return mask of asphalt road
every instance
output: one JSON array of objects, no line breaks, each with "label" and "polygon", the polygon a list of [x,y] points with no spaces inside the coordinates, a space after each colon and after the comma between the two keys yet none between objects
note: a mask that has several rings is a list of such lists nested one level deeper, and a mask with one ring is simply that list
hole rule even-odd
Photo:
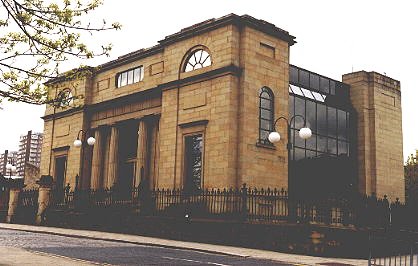
[{"label": "asphalt road", "polygon": [[108,241],[68,237],[37,233],[0,229],[0,248],[9,246],[13,247],[17,247],[32,251],[38,251],[46,253],[85,260],[102,264],[119,265],[216,265],[220,266],[233,265],[289,265],[273,261],[222,255],[202,252],[169,248],[147,246]]}]

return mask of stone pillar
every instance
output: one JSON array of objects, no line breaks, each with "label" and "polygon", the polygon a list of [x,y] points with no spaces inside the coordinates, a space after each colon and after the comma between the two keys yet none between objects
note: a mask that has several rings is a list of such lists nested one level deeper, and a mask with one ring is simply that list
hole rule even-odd
[{"label": "stone pillar", "polygon": [[7,223],[12,223],[15,221],[16,213],[18,205],[19,199],[19,195],[22,189],[22,187],[11,187],[9,193],[9,205],[8,212],[6,220]]},{"label": "stone pillar", "polygon": [[158,174],[158,169],[157,165],[159,153],[159,140],[158,142],[159,134],[159,126],[158,119],[156,116],[156,119],[150,124],[151,130],[150,129],[150,134],[147,139],[147,141],[152,143],[148,143],[149,148],[148,153],[149,163],[148,161],[149,167],[148,173],[149,183],[149,188],[152,189],[156,187],[156,181]]},{"label": "stone pillar", "polygon": [[[138,131],[138,139],[137,152],[136,173],[136,180],[135,184],[139,185],[142,180],[140,179],[144,179],[147,175],[148,171],[146,162],[147,148],[147,128],[144,119],[139,120]],[[142,171],[144,176],[140,176]],[[141,171],[142,167],[145,170]]]},{"label": "stone pillar", "polygon": [[93,153],[92,164],[91,179],[90,188],[94,190],[98,190],[101,186],[101,182],[102,156],[102,133],[98,127],[95,132],[95,136],[96,142],[94,146],[93,147]]},{"label": "stone pillar", "polygon": [[38,225],[44,224],[45,218],[45,213],[50,204],[50,199],[52,187],[50,186],[41,186],[39,187],[38,204],[38,209],[35,222]]},{"label": "stone pillar", "polygon": [[45,215],[46,211],[50,204],[51,190],[52,190],[53,180],[51,176],[47,176],[43,175],[37,183],[40,187],[39,186],[38,203],[38,209],[35,221],[36,224],[39,225],[43,224],[45,220]]},{"label": "stone pillar", "polygon": [[158,188],[159,168],[158,166],[159,162],[160,141],[159,124],[160,120],[158,119],[155,125],[154,132],[154,144],[153,142],[154,147],[153,164],[153,168],[154,170],[152,175],[153,177],[151,189]]},{"label": "stone pillar", "polygon": [[19,195],[24,186],[24,182],[23,178],[19,178],[21,179],[8,179],[8,185],[10,190],[9,193],[9,204],[8,213],[6,218],[6,222],[9,223],[13,223],[15,219],[19,201]]},{"label": "stone pillar", "polygon": [[118,154],[119,130],[114,124],[111,128],[110,136],[109,155],[108,171],[106,172],[108,173],[107,180],[107,187],[112,187],[117,180],[118,170],[118,165],[119,161]]}]

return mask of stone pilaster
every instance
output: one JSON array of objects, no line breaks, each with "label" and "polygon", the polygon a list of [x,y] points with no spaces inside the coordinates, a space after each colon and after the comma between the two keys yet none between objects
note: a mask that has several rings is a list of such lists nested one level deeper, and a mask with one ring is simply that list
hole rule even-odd
[{"label": "stone pilaster", "polygon": [[[135,184],[140,184],[140,183],[147,175],[148,171],[146,162],[147,148],[147,128],[146,123],[144,119],[139,120],[138,129],[138,141],[137,150],[136,175],[135,180],[136,178]],[[142,173],[145,176],[141,176]],[[140,170],[143,169],[143,171]]]},{"label": "stone pilaster", "polygon": [[118,168],[118,160],[119,162],[118,153],[119,131],[119,130],[116,126],[112,126],[111,129],[110,135],[109,156],[108,170],[107,173],[108,173],[107,180],[107,187],[112,187],[117,180]]},{"label": "stone pilaster", "polygon": [[101,181],[102,159],[102,140],[103,134],[99,128],[95,131],[95,137],[96,141],[94,146],[93,147],[92,167],[90,188],[94,190],[98,189],[101,187],[102,179]]},{"label": "stone pilaster", "polygon": [[158,166],[159,160],[159,136],[160,138],[159,131],[159,119],[157,120],[155,124],[153,130],[153,140],[152,165],[152,174],[151,172],[152,179],[150,183],[151,187],[151,189],[159,187],[158,186],[158,180],[159,170]]}]

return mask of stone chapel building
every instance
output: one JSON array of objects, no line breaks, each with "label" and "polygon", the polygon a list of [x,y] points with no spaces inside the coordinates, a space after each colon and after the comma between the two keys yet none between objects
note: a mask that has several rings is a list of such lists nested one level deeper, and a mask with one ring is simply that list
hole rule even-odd
[{"label": "stone chapel building", "polygon": [[[47,81],[51,98],[62,94],[82,97],[69,102],[69,106],[55,107],[47,106],[44,118],[45,123],[40,174],[53,176],[56,186],[62,188],[68,183],[73,187],[97,189],[118,186],[128,188],[136,187],[141,183],[150,188],[174,188],[195,189],[241,187],[244,183],[251,187],[264,188],[284,188],[300,192],[324,188],[336,192],[354,190],[362,193],[404,198],[400,82],[378,73],[362,71],[343,75],[342,81],[337,81],[290,64],[289,51],[296,42],[294,36],[270,23],[245,15],[231,15],[198,23],[166,37],[150,48],[138,50],[91,69],[92,73],[84,77],[70,80],[58,78]],[[282,116],[290,120],[294,115],[302,115],[314,134],[307,140],[301,140],[297,134],[303,123],[300,119],[292,119],[289,153],[286,144],[288,140],[286,122],[278,121],[274,129],[275,120]],[[275,130],[281,133],[282,140],[274,145],[268,141],[268,134]],[[77,138],[82,141],[81,148],[72,145]],[[87,144],[88,137],[94,137],[95,143],[91,146]],[[294,170],[288,179],[289,166]]]}]

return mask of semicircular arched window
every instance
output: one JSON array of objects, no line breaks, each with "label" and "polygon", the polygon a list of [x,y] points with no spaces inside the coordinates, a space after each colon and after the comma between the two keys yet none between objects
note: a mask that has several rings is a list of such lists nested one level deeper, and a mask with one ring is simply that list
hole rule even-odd
[{"label": "semicircular arched window", "polygon": [[211,56],[210,55],[206,50],[202,49],[198,49],[198,50],[193,51],[191,55],[187,58],[186,63],[184,66],[184,72],[188,72],[209,66],[212,64]]},{"label": "semicircular arched window", "polygon": [[58,103],[59,107],[63,108],[64,107],[68,107],[73,105],[74,103],[74,97],[71,90],[72,89],[66,88],[65,89],[61,91],[58,95],[56,100]]},{"label": "semicircular arched window", "polygon": [[273,145],[269,142],[268,137],[269,133],[273,131],[274,115],[274,95],[272,91],[266,87],[262,87],[259,92],[259,143],[267,145]]}]

